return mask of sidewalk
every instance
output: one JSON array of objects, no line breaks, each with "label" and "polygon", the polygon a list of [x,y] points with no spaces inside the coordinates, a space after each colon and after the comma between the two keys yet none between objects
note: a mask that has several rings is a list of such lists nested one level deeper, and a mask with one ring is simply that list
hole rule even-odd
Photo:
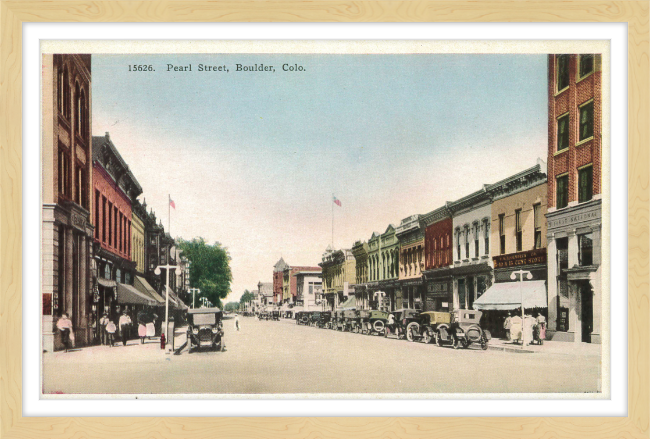
[{"label": "sidewalk", "polygon": [[522,349],[522,344],[516,344],[511,341],[494,338],[490,340],[488,345],[489,349],[517,353],[539,353],[578,356],[594,356],[599,357],[601,354],[601,344],[562,342],[545,340],[543,345],[527,345]]}]

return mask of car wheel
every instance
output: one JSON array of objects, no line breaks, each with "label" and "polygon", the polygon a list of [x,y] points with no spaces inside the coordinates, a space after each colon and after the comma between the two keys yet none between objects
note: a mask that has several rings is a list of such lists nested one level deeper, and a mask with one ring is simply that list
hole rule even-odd
[{"label": "car wheel", "polygon": [[419,327],[418,323],[414,322],[410,322],[412,323],[409,323],[406,329],[406,337],[409,342],[413,342],[417,336],[419,332]]},{"label": "car wheel", "polygon": [[452,343],[453,348],[457,350],[458,349],[459,349],[461,344],[459,339],[455,337],[454,336]]},{"label": "car wheel", "polygon": [[435,336],[437,346],[442,347],[443,347],[443,341],[441,335],[438,333],[436,333]]}]

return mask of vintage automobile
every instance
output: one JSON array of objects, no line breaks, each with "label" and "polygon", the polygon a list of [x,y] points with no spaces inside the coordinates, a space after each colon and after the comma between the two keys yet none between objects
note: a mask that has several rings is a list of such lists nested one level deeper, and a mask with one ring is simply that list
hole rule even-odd
[{"label": "vintage automobile", "polygon": [[207,348],[222,351],[224,350],[223,339],[224,334],[222,320],[222,311],[218,308],[198,308],[188,310],[187,317],[188,324],[187,337],[188,350],[190,353],[195,349],[202,349]]},{"label": "vintage automobile", "polygon": [[325,312],[320,312],[319,319],[317,323],[317,326],[322,329],[325,328],[329,327],[331,319],[331,314],[333,314],[329,311],[323,311]]},{"label": "vintage automobile", "polygon": [[343,311],[343,331],[355,332],[354,330],[358,325],[358,318],[357,311],[352,309],[352,310],[348,309]]},{"label": "vintage automobile", "polygon": [[430,343],[436,340],[438,326],[442,324],[449,325],[451,322],[451,318],[452,314],[449,312],[428,311],[420,313],[419,339],[424,343]]},{"label": "vintage automobile", "polygon": [[340,331],[345,331],[345,322],[344,311],[340,310],[339,310],[337,311],[336,312],[336,321],[335,326],[336,324],[336,329]]},{"label": "vintage automobile", "polygon": [[385,332],[385,336],[391,334],[396,335],[398,339],[406,339],[409,341],[414,341],[420,338],[420,311],[415,309],[403,308],[389,313],[389,320],[392,313],[394,322],[392,325],[388,324]]},{"label": "vintage automobile", "polygon": [[488,343],[491,338],[490,332],[481,328],[479,324],[482,313],[481,311],[460,309],[450,313],[450,324],[444,323],[440,323],[437,327],[434,337],[438,346],[442,346],[446,344],[451,344],[455,350],[461,347],[466,348],[473,343],[479,344],[484,351],[488,348]]},{"label": "vintage automobile", "polygon": [[272,310],[270,314],[270,319],[272,320],[279,321],[280,319],[280,311],[278,310]]},{"label": "vintage automobile", "polygon": [[320,321],[320,316],[321,312],[316,311],[311,313],[309,321],[309,325],[312,326],[316,327],[317,326],[319,321]]},{"label": "vintage automobile", "polygon": [[361,310],[359,313],[361,333],[368,335],[384,335],[386,331],[386,327],[388,320],[389,313],[385,311],[375,310]]}]

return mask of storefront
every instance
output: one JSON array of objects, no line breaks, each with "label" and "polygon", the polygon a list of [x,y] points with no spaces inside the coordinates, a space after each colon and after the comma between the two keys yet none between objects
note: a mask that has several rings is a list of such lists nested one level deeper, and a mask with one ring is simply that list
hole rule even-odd
[{"label": "storefront", "polygon": [[571,207],[547,213],[549,258],[548,271],[548,289],[549,327],[548,336],[554,340],[595,343],[601,343],[601,310],[602,306],[601,291],[601,199],[599,198]]},{"label": "storefront", "polygon": [[417,279],[401,280],[400,283],[400,287],[402,294],[402,308],[424,310],[424,281],[421,277]]},{"label": "storefront", "polygon": [[426,293],[424,307],[424,311],[452,311],[458,307],[457,302],[453,292],[453,281],[450,268],[443,268],[424,272],[424,284],[426,287]]},{"label": "storefront", "polygon": [[454,267],[451,271],[454,282],[454,295],[457,299],[458,308],[470,310],[473,309],[474,302],[483,295],[492,284],[492,268],[486,263],[469,265]]}]

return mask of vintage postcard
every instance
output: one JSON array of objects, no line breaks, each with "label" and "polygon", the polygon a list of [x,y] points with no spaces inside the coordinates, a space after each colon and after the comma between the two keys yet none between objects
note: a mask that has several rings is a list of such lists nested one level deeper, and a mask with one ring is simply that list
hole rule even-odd
[{"label": "vintage postcard", "polygon": [[230,43],[96,43],[44,41],[42,45],[42,260],[42,398],[125,395],[185,394],[224,397],[337,395],[362,398],[406,395],[433,398],[443,395],[562,395],[579,398],[607,398],[609,393],[609,49],[607,42],[503,42],[488,44],[428,42]]}]

